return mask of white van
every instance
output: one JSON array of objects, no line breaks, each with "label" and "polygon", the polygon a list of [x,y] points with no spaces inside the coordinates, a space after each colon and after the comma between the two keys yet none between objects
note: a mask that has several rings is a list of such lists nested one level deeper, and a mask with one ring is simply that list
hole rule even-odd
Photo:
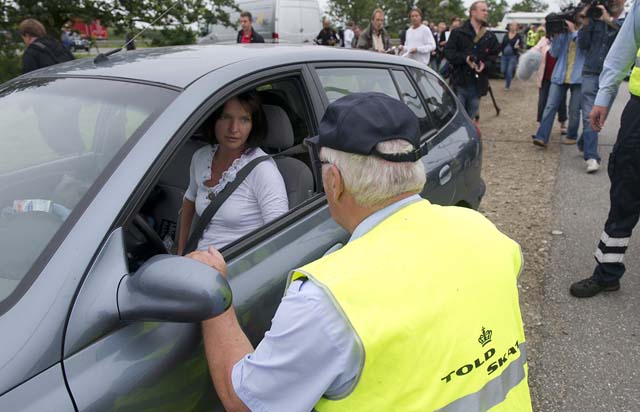
[{"label": "white van", "polygon": [[545,23],[545,17],[550,13],[542,12],[513,12],[505,14],[502,20],[497,26],[497,28],[502,29],[507,29],[507,24],[515,21],[520,24],[527,25],[536,24],[540,25]]},{"label": "white van", "polygon": [[[253,28],[264,38],[266,43],[311,43],[322,29],[322,14],[317,0],[236,0],[237,7],[243,11],[249,11],[253,18]],[[220,25],[211,25],[206,29],[207,34],[199,39],[198,43],[235,43],[237,39],[237,33],[239,29],[240,12],[232,11],[230,15],[230,21],[238,25],[238,30],[228,27]]]}]

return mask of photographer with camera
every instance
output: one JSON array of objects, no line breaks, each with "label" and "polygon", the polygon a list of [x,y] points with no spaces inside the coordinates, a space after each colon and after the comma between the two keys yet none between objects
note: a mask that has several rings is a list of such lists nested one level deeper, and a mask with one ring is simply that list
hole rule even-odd
[{"label": "photographer with camera", "polygon": [[599,78],[605,58],[615,39],[624,20],[624,0],[592,0],[579,12],[583,18],[583,25],[578,43],[579,47],[585,51],[586,57],[583,69],[582,96],[583,130],[582,137],[578,142],[579,150],[584,152],[583,157],[586,163],[586,173],[596,172],[600,167],[600,157],[598,153],[598,134],[590,127],[588,116],[592,109],[599,86]]},{"label": "photographer with camera", "polygon": [[576,143],[580,120],[582,72],[585,58],[584,50],[576,46],[580,35],[578,30],[581,20],[576,9],[565,10],[562,14],[551,14],[546,17],[547,32],[551,35],[551,56],[557,59],[551,78],[551,84],[547,101],[540,124],[533,138],[533,144],[546,148],[549,140],[555,116],[562,100],[566,98],[567,91],[572,91],[569,103],[569,125],[566,139],[561,143],[568,144]]},{"label": "photographer with camera", "polygon": [[495,35],[487,29],[488,25],[488,7],[485,1],[474,1],[469,8],[470,19],[460,27],[452,31],[445,46],[445,56],[451,66],[451,81],[453,89],[465,108],[469,116],[477,122],[479,118],[478,114],[480,98],[488,93],[489,89],[488,69],[496,63],[500,50],[500,45]]}]

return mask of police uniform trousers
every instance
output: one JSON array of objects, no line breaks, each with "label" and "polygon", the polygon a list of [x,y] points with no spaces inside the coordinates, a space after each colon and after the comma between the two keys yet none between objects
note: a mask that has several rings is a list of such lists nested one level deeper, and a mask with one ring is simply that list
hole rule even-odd
[{"label": "police uniform trousers", "polygon": [[632,232],[638,221],[640,214],[640,97],[632,95],[622,114],[620,127],[616,141],[609,159],[608,172],[611,181],[610,196],[610,208],[607,220],[595,256],[597,263],[593,276],[594,280],[602,285],[608,285],[615,284],[623,275],[625,271],[623,260]]}]

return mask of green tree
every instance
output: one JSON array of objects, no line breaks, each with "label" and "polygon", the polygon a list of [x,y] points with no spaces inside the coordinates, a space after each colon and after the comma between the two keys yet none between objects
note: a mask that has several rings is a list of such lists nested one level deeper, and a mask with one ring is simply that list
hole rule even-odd
[{"label": "green tree", "polygon": [[371,15],[374,9],[378,7],[376,0],[330,0],[328,4],[329,6],[329,14],[334,21],[335,22],[345,23],[351,20],[363,28],[363,29],[369,25]]},{"label": "green tree", "polygon": [[506,0],[486,0],[489,12],[489,22],[490,26],[495,27],[503,18],[506,13],[509,12],[509,5]]},{"label": "green tree", "polygon": [[548,9],[548,5],[545,1],[541,0],[521,0],[514,4],[511,9],[512,12],[544,12]]},{"label": "green tree", "polygon": [[448,27],[453,17],[458,17],[464,20],[468,18],[468,12],[462,0],[450,0],[446,1],[438,0],[418,0],[417,6],[423,10],[425,19],[436,24],[441,21],[444,21]]}]

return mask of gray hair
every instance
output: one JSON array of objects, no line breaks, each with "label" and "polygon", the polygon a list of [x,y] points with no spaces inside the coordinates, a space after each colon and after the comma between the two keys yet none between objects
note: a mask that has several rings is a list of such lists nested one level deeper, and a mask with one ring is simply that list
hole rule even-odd
[{"label": "gray hair", "polygon": [[[320,152],[320,159],[335,165],[340,171],[346,190],[354,197],[357,204],[363,207],[374,207],[382,204],[400,194],[411,192],[420,192],[424,186],[426,181],[425,169],[422,161],[412,162],[390,162],[374,155],[368,156],[343,152],[323,146]],[[377,144],[376,148],[380,153],[389,154],[398,154],[410,152],[414,149],[411,144],[404,140],[395,139]]]}]

